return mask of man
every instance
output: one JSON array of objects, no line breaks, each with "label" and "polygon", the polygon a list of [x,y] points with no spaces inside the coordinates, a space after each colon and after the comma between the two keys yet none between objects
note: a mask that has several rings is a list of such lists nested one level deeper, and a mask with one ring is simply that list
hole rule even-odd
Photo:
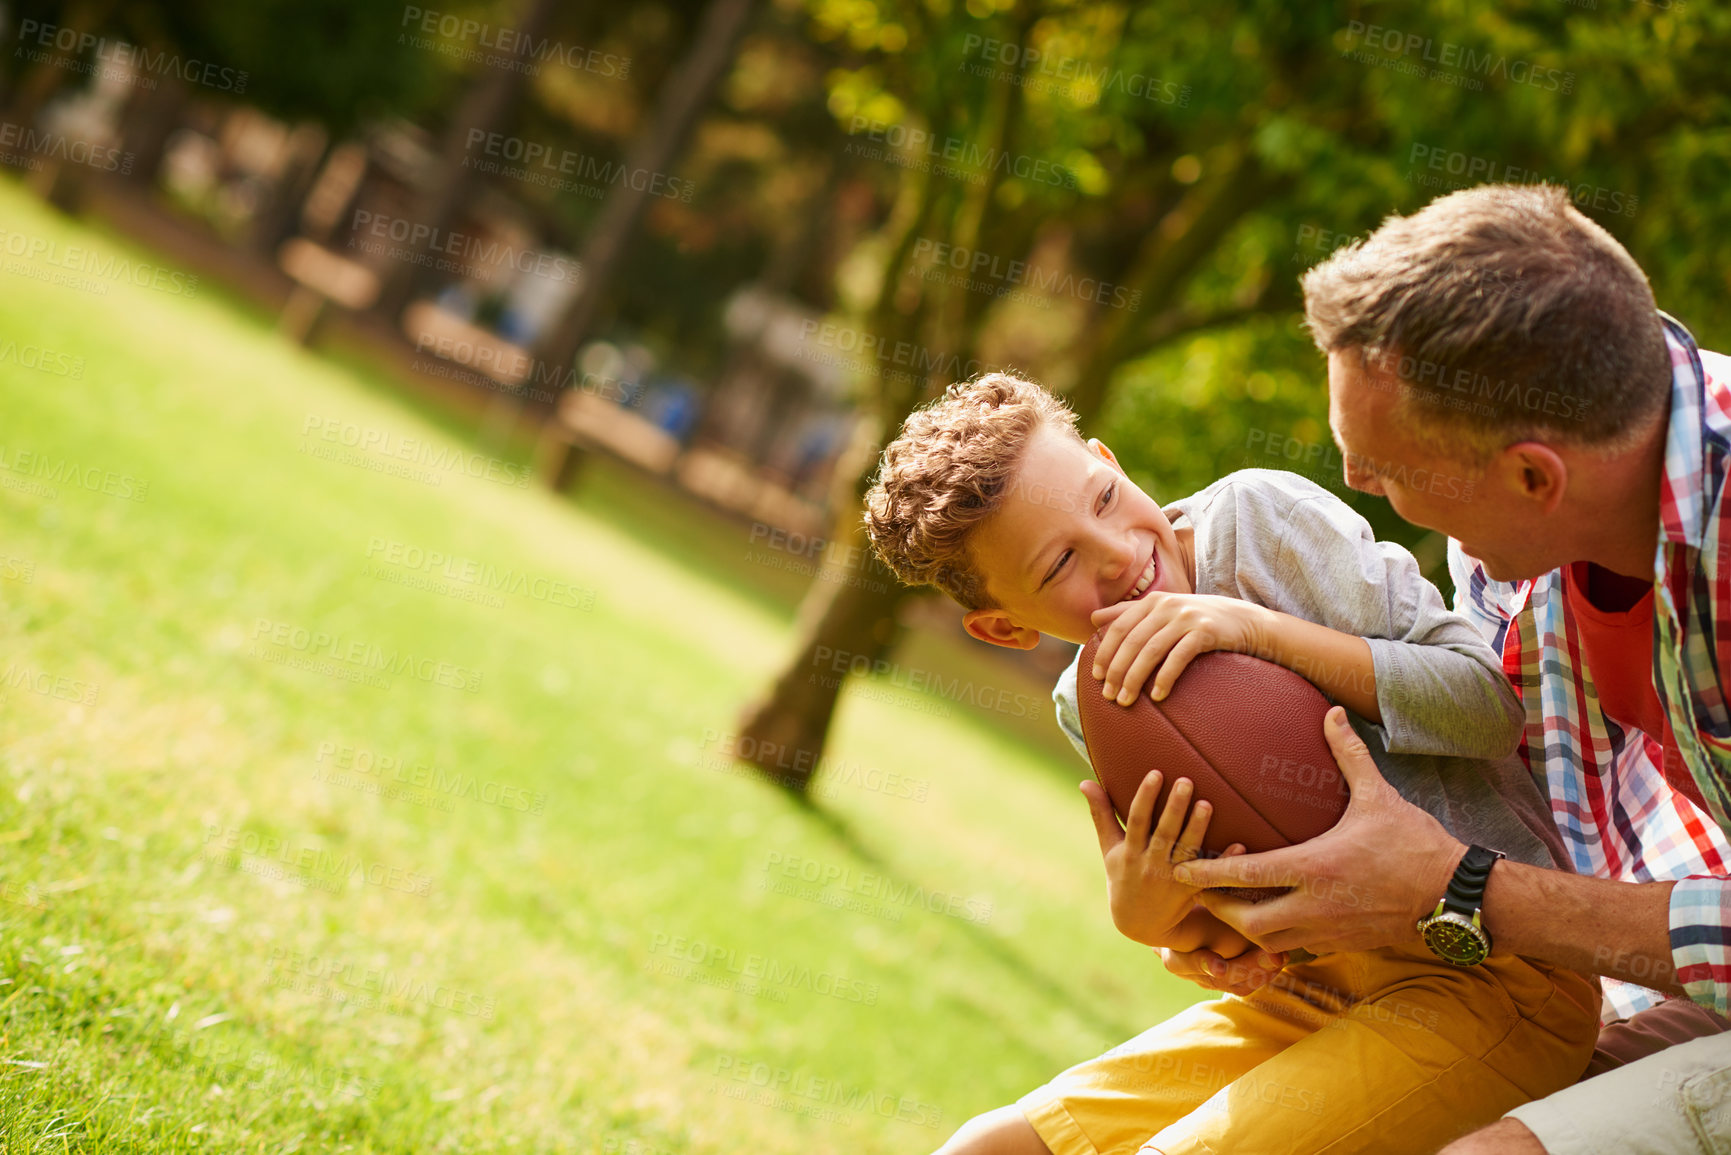
[{"label": "man", "polygon": [[[1363,751],[1335,746],[1354,798],[1337,829],[1298,848],[1178,867],[1190,884],[1302,884],[1291,895],[1255,906],[1210,893],[1206,906],[1268,950],[1350,951],[1417,941],[1467,966],[1493,947],[1610,978],[1610,1002],[1626,1012],[1658,1000],[1640,987],[1683,996],[1605,1031],[1590,1078],[1447,1148],[1448,1153],[1710,1151],[1731,1140],[1731,1034],[1722,1034],[1731,1005],[1731,656],[1731,526],[1724,514],[1731,452],[1731,360],[1699,350],[1684,327],[1658,313],[1643,273],[1611,235],[1574,210],[1562,188],[1489,186],[1449,195],[1332,257],[1304,277],[1308,321],[1329,365],[1332,424],[1352,487],[1384,495],[1405,519],[1450,535],[1458,604],[1497,644],[1527,712],[1523,755],[1544,788],[1580,875],[1542,870],[1469,849],[1379,784]],[[1216,976],[1219,958],[1169,956],[1176,973]]]}]

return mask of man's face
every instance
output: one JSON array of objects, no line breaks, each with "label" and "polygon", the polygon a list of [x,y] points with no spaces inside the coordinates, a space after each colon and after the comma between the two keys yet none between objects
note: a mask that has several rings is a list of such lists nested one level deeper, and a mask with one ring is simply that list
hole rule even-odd
[{"label": "man's face", "polygon": [[1351,348],[1329,354],[1330,424],[1343,456],[1346,485],[1363,492],[1385,497],[1404,520],[1457,539],[1468,554],[1482,562],[1489,577],[1506,582],[1537,576],[1575,559],[1559,556],[1531,502],[1522,501],[1509,489],[1506,462],[1494,461],[1488,471],[1468,464],[1465,451],[1456,458],[1440,453],[1410,434],[1410,422],[1424,420],[1426,405],[1421,402],[1400,406],[1402,386],[1393,372]]},{"label": "man's face", "polygon": [[1090,617],[1096,610],[1154,591],[1192,593],[1189,561],[1160,507],[1123,474],[1111,452],[1097,442],[1085,444],[1064,432],[1042,428],[1031,439],[1001,507],[974,530],[969,540],[971,555],[997,608],[968,615],[996,615],[1023,631],[1035,631],[1082,643],[1095,631]]}]

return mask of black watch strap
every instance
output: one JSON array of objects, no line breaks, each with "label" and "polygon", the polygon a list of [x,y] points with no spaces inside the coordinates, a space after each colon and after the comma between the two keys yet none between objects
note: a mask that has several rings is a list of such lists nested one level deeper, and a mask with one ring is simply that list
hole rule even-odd
[{"label": "black watch strap", "polygon": [[1482,908],[1484,894],[1491,869],[1504,854],[1473,844],[1466,852],[1452,876],[1442,903],[1445,909],[1470,917]]}]

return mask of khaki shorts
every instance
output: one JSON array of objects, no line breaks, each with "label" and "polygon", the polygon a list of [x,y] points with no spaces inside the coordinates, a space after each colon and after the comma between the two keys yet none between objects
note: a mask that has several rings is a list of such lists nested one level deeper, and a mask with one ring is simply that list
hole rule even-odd
[{"label": "khaki shorts", "polygon": [[1724,1155],[1731,1152],[1731,1034],[1726,1021],[1679,998],[1605,1029],[1587,1078],[1575,1086],[1513,1110],[1509,1115],[1529,1128],[1550,1155]]},{"label": "khaki shorts", "polygon": [[1334,955],[1286,968],[1272,985],[1244,999],[1231,996],[1199,1004],[1099,1057],[1072,1068],[1018,1101],[1023,1114],[1055,1155],[1130,1155],[1141,1150],[1173,1155],[1212,1152],[1258,1155],[1432,1154],[1455,1138],[1493,1122],[1516,1105],[1571,1085],[1587,1067],[1598,1031],[1599,990],[1580,976],[1503,954],[1476,968],[1450,968],[1419,948]]}]

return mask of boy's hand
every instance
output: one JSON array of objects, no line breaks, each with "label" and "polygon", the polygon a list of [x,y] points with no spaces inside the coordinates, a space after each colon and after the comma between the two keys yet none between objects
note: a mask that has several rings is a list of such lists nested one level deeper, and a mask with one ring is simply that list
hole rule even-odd
[{"label": "boy's hand", "polygon": [[1418,942],[1417,921],[1429,911],[1467,847],[1429,814],[1406,801],[1382,776],[1364,743],[1350,727],[1343,707],[1331,707],[1323,724],[1328,743],[1351,793],[1346,813],[1332,829],[1306,842],[1233,860],[1200,861],[1181,867],[1193,882],[1208,887],[1292,887],[1291,892],[1254,904],[1226,890],[1211,890],[1199,901],[1263,947],[1288,951],[1302,948],[1318,954],[1367,950]]},{"label": "boy's hand", "polygon": [[1163,963],[1170,973],[1207,988],[1245,997],[1271,982],[1288,960],[1283,953],[1263,951],[1239,932],[1199,906],[1185,918],[1167,946],[1159,948]]},{"label": "boy's hand", "polygon": [[1106,631],[1095,654],[1093,674],[1103,682],[1103,695],[1127,706],[1133,701],[1151,674],[1159,667],[1149,694],[1156,702],[1164,698],[1179,675],[1198,654],[1215,650],[1257,653],[1269,610],[1239,599],[1208,595],[1179,594],[1154,591],[1137,600],[1102,608],[1090,617],[1093,625]]},{"label": "boy's hand", "polygon": [[1158,947],[1191,910],[1198,890],[1178,882],[1173,876],[1173,866],[1198,857],[1211,813],[1210,803],[1200,800],[1191,811],[1192,785],[1182,777],[1175,784],[1157,825],[1153,823],[1153,811],[1163,780],[1159,771],[1151,771],[1140,785],[1130,807],[1127,826],[1122,829],[1104,790],[1095,780],[1080,785],[1090,804],[1108,877],[1110,906],[1115,925],[1127,938]]}]

